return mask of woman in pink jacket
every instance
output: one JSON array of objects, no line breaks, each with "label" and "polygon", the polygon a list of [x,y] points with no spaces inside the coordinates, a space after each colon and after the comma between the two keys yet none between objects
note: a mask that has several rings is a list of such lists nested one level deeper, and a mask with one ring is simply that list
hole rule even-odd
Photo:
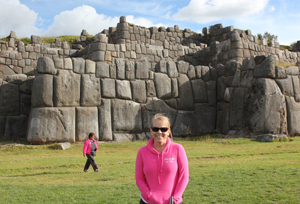
[{"label": "woman in pink jacket", "polygon": [[89,139],[88,139],[84,142],[83,155],[84,157],[87,156],[87,160],[84,168],[84,172],[87,172],[90,165],[92,165],[94,172],[99,172],[97,164],[96,165],[94,157],[96,154],[96,152],[98,148],[96,140],[94,139],[95,135],[92,131],[90,134],[89,132]]},{"label": "woman in pink jacket", "polygon": [[152,118],[150,131],[153,138],[149,140],[146,146],[140,148],[137,155],[135,173],[136,183],[141,193],[141,197],[140,204],[150,203],[151,204],[178,204],[182,202],[182,195],[189,181],[189,172],[187,156],[183,147],[179,144],[173,143],[169,137],[170,136],[172,138],[169,119],[161,114],[157,114]]}]

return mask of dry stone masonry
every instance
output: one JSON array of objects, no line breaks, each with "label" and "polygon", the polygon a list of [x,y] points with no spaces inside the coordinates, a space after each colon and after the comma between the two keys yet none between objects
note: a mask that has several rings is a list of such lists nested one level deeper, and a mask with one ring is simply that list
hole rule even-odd
[{"label": "dry stone masonry", "polygon": [[99,33],[93,38],[88,37],[87,31],[83,30],[79,39],[71,46],[57,38],[53,44],[43,44],[40,36],[31,36],[31,44],[25,45],[17,40],[16,34],[12,31],[9,37],[9,42],[1,42],[0,61],[0,137],[25,139],[29,142],[37,144],[53,142],[72,142],[85,140],[89,132],[94,131],[99,141],[114,141],[119,142],[149,139],[150,120],[155,113],[164,113],[170,118],[173,136],[189,136],[213,133],[247,136],[269,134],[279,137],[283,135],[296,135],[300,133],[300,125],[296,123],[300,118],[300,97],[299,66],[290,66],[285,69],[276,65],[276,61],[296,63],[300,61],[300,52],[291,52],[287,50],[280,50],[277,42],[266,43],[262,41],[258,45],[258,39],[249,31],[235,30],[232,26],[224,28],[219,24],[203,29],[201,34],[193,32],[189,29],[180,30],[178,26],[166,28],[159,27],[144,28],[127,23],[125,17],[121,17],[117,27],[112,27]]}]

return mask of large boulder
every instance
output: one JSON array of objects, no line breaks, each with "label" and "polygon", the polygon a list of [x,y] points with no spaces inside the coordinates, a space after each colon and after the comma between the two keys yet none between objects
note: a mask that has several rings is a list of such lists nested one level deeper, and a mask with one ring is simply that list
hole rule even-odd
[{"label": "large boulder", "polygon": [[102,99],[102,103],[100,107],[99,105],[98,111],[99,109],[99,140],[102,141],[112,141],[113,139],[112,128],[112,124],[111,105],[111,100],[107,99]]},{"label": "large boulder", "polygon": [[182,74],[179,74],[178,81],[179,93],[179,97],[180,99],[178,104],[180,110],[194,110],[194,98],[191,84],[189,79],[186,75]]},{"label": "large boulder", "polygon": [[286,96],[287,110],[288,131],[288,134],[294,136],[296,136],[300,134],[300,128],[299,124],[300,116],[300,103],[297,103],[293,97]]},{"label": "large boulder", "polygon": [[0,88],[1,93],[0,96],[0,115],[5,116],[5,115],[10,116],[19,115],[20,113],[20,97],[18,85],[17,85],[10,83],[3,83],[2,87],[1,85]]},{"label": "large boulder", "polygon": [[131,81],[131,85],[132,91],[133,101],[140,103],[145,103],[146,101],[146,86],[145,81],[141,80],[134,80],[136,81]]},{"label": "large boulder", "polygon": [[[10,75],[14,75],[15,73],[9,66],[2,64],[0,64],[0,79],[6,79],[6,77]],[[5,59],[4,57],[3,59]]]},{"label": "large boulder", "polygon": [[197,134],[199,129],[197,121],[195,117],[195,112],[193,111],[178,111],[177,114],[175,122],[173,126],[172,132],[174,136],[189,136]]},{"label": "large boulder", "polygon": [[41,75],[39,75],[35,77],[33,84],[32,90],[31,101],[32,107],[36,108],[39,107],[53,107],[53,75],[45,74]]},{"label": "large boulder", "polygon": [[140,104],[132,101],[125,100],[113,99],[112,102],[112,111],[113,131],[118,132],[142,133],[142,117]]},{"label": "large boulder", "polygon": [[197,122],[197,129],[196,129],[194,134],[203,134],[214,133],[216,128],[216,109],[215,107],[211,107],[206,104],[195,104],[195,119]]},{"label": "large boulder", "polygon": [[276,68],[275,70],[276,64],[276,56],[274,55],[270,55],[261,63],[257,65],[256,66],[254,70],[253,76],[259,78],[276,78]]},{"label": "large boulder", "polygon": [[246,93],[247,89],[245,88],[240,87],[234,89],[230,98],[230,128],[233,129],[241,129],[243,126],[243,120],[244,116],[243,112],[244,104],[244,97]]},{"label": "large boulder", "polygon": [[154,76],[154,82],[156,89],[157,97],[161,99],[170,99],[171,97],[171,80],[168,76],[167,74],[159,73],[155,73]]},{"label": "large boulder", "polygon": [[28,117],[24,115],[20,115],[18,116],[6,116],[5,128],[4,137],[8,138],[21,139],[26,139],[27,128],[28,124]]},{"label": "large boulder", "polygon": [[37,66],[37,71],[40,73],[44,74],[48,74],[55,75],[57,72],[57,70],[54,65],[54,61],[48,57],[40,57],[39,59],[38,57]]},{"label": "large boulder", "polygon": [[76,74],[69,70],[59,70],[57,75],[55,76],[54,77],[54,92],[53,90],[54,96],[53,95],[54,101],[54,106],[64,107],[73,106],[78,106],[80,101],[80,84],[81,78],[79,74]]},{"label": "large boulder", "polygon": [[94,74],[83,74],[81,78],[81,101],[80,99],[81,106],[99,106],[101,103],[101,95],[100,78],[96,78]]},{"label": "large boulder", "polygon": [[132,95],[131,91],[130,82],[126,80],[116,80],[116,96],[121,99],[126,99],[130,100],[132,99]]},{"label": "large boulder", "polygon": [[206,83],[201,79],[194,79],[196,80],[191,80],[191,84],[193,89],[194,97],[195,104],[196,103],[205,103],[207,102],[207,98]]},{"label": "large boulder", "polygon": [[109,64],[108,64],[105,62],[97,62],[96,65],[96,77],[99,78],[109,78],[110,76],[110,69]]},{"label": "large boulder", "polygon": [[94,132],[95,134],[95,139],[98,140],[98,108],[96,107],[76,107],[76,141],[86,141],[84,140],[88,139],[88,135],[90,132]]},{"label": "large boulder", "polygon": [[286,105],[285,98],[274,80],[263,78],[257,78],[254,82],[251,92],[247,94],[244,105],[244,127],[247,132],[256,133],[264,133],[283,134],[287,133]]},{"label": "large boulder", "polygon": [[52,108],[33,108],[30,115],[28,127],[27,141],[34,144],[41,144],[55,142],[68,142],[72,143],[75,142],[75,108],[56,108],[50,107]]},{"label": "large boulder", "polygon": [[148,79],[149,77],[148,61],[147,58],[140,58],[136,60],[136,78],[139,79]]},{"label": "large boulder", "polygon": [[116,80],[108,78],[104,78],[106,79],[101,79],[102,96],[102,97],[107,98],[115,98],[116,96],[115,82]]},{"label": "large boulder", "polygon": [[128,142],[135,141],[136,139],[136,134],[132,134],[118,133],[114,133],[114,141],[119,143],[122,142]]}]

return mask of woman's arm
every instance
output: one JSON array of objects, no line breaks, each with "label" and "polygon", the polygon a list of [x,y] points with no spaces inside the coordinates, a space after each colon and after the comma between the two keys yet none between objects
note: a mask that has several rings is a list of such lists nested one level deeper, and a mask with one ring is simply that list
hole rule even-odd
[{"label": "woman's arm", "polygon": [[151,193],[149,188],[146,182],[146,181],[143,170],[143,161],[142,152],[141,148],[138,152],[136,161],[135,172],[136,184],[137,186],[141,192],[144,199],[149,200]]},{"label": "woman's arm", "polygon": [[177,159],[178,165],[178,179],[176,187],[174,193],[173,197],[174,203],[178,203],[182,202],[182,195],[189,181],[189,173],[188,160],[184,148],[180,145]]}]

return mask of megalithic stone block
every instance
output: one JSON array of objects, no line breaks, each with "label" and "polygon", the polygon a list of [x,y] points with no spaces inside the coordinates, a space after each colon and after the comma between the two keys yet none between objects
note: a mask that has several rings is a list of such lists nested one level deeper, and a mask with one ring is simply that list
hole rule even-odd
[{"label": "megalithic stone block", "polygon": [[41,144],[53,142],[66,142],[75,143],[75,108],[71,107],[67,108],[56,108],[52,107],[50,108],[33,108],[30,115],[29,120],[28,128],[27,141],[34,144]]},{"label": "megalithic stone block", "polygon": [[84,140],[88,139],[88,135],[90,132],[94,132],[95,134],[95,139],[97,140],[99,139],[98,120],[98,108],[96,107],[76,107],[76,141],[86,141]]},{"label": "megalithic stone block", "polygon": [[31,102],[33,108],[42,107],[53,107],[53,75],[45,74],[41,75],[36,76],[34,80],[32,89]]},{"label": "megalithic stone block", "polygon": [[66,70],[58,70],[58,75],[54,76],[54,92],[53,90],[54,96],[53,95],[54,101],[54,106],[64,107],[73,106],[79,106],[80,102],[80,86],[81,76],[78,74],[73,73],[72,71]]},{"label": "megalithic stone block", "polygon": [[80,95],[81,93],[81,98],[80,102],[81,106],[97,106],[101,105],[101,91],[100,78],[96,78],[95,75],[91,74],[83,74],[81,78],[81,90]]},{"label": "megalithic stone block", "polygon": [[99,135],[99,140],[102,141],[111,141],[113,140],[112,127],[111,102],[111,100],[107,99],[102,99],[101,106],[98,107],[99,113]]}]

